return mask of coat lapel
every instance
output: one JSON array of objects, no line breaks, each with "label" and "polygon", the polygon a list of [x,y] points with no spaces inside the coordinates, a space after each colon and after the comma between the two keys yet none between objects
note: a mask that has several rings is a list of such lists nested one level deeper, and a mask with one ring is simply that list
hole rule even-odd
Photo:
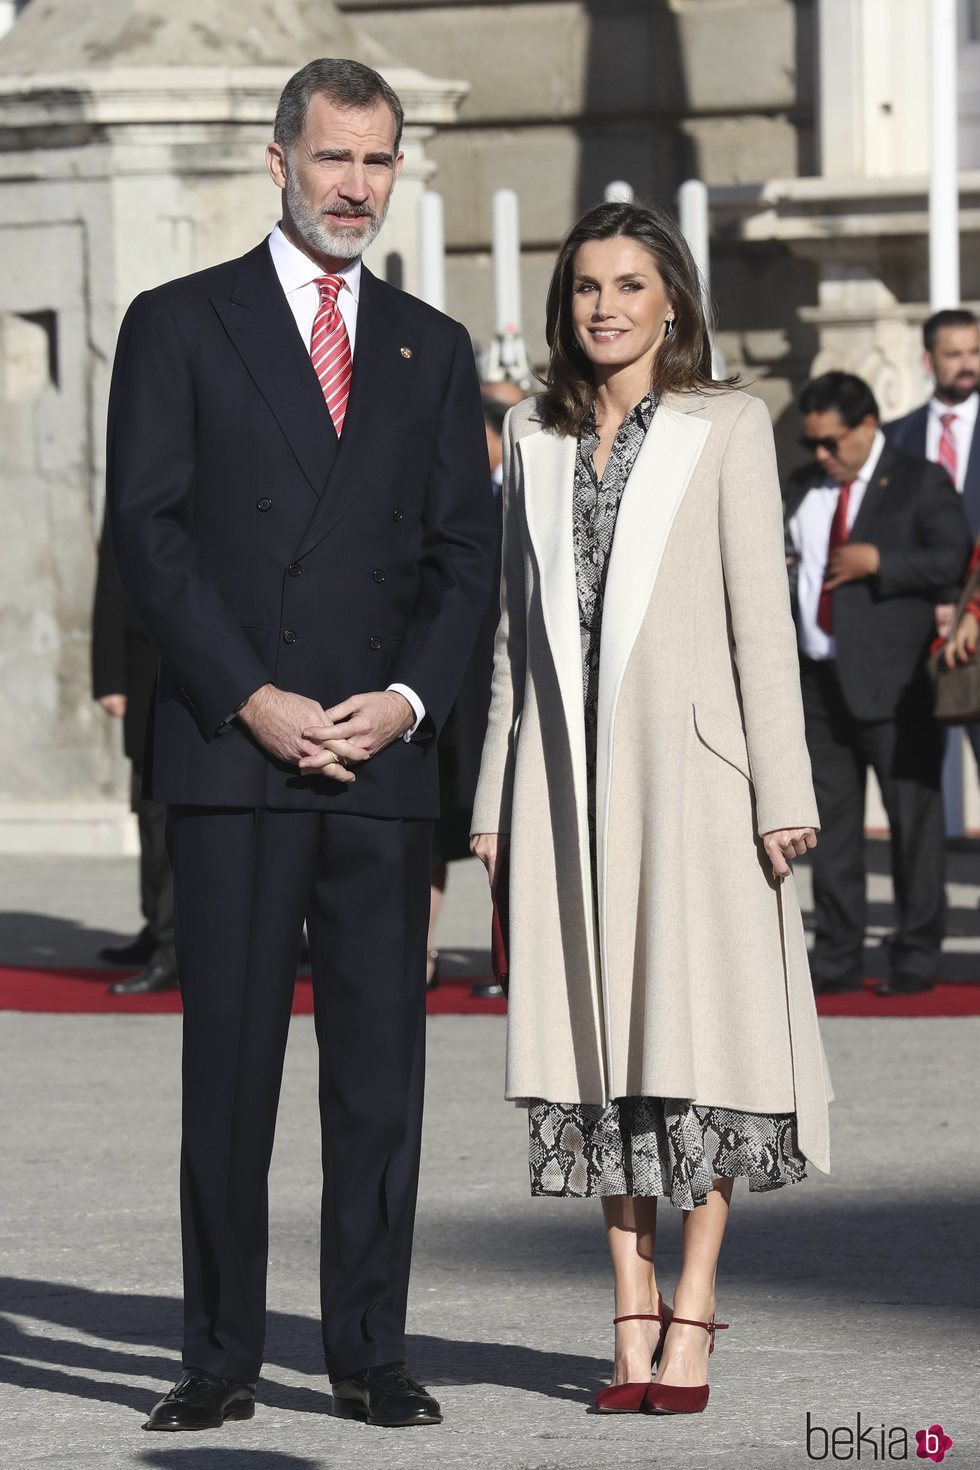
[{"label": "coat lapel", "polygon": [[297,561],[319,543],[345,515],[357,496],[364,493],[366,463],[372,439],[392,423],[408,397],[413,384],[419,349],[417,335],[406,325],[396,307],[397,294],[362,267],[350,397],[338,451],[330,469],[328,483],[293,556]]},{"label": "coat lapel", "polygon": [[584,734],[578,751],[578,733],[584,731],[584,716],[579,614],[572,533],[572,506],[577,445],[574,438],[538,432],[518,440],[518,449],[524,469],[525,515],[539,570],[543,619],[556,671],[570,740],[577,791],[580,779],[582,800],[585,796],[585,759]]},{"label": "coat lapel", "polygon": [[275,417],[314,493],[321,494],[337,452],[337,438],[323,399],[321,388],[276,274],[266,241],[240,261],[230,299],[212,298],[213,305],[258,390]]},{"label": "coat lapel", "polygon": [[[665,402],[658,407],[629,477],[620,504],[608,568],[603,609],[599,676],[596,780],[597,828],[597,860],[600,916],[603,912],[605,888],[608,798],[612,777],[612,750],[616,710],[626,668],[651,599],[670,532],[711,429],[709,423],[694,412],[677,411]],[[600,934],[606,927],[600,920]]]},{"label": "coat lapel", "polygon": [[873,475],[866,489],[848,537],[848,541],[859,542],[868,539],[874,520],[887,496],[888,488],[894,469],[895,454],[887,442],[880,456]]}]

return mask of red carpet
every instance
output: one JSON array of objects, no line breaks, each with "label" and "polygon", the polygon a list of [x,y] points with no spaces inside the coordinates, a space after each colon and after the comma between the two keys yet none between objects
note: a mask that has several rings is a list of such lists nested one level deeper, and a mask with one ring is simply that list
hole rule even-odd
[{"label": "red carpet", "polygon": [[[107,984],[126,973],[101,969],[41,969],[0,967],[0,1011],[82,1014],[106,1013],[127,1014],[171,1014],[181,1010],[177,992],[141,997],[117,997],[107,994]],[[874,980],[866,980],[863,993],[819,998],[818,1011],[821,1016],[927,1017],[980,1016],[980,983],[940,983],[932,992],[903,999],[877,997],[873,992]],[[475,999],[470,996],[471,979],[446,979],[427,998],[428,1015],[465,1014],[503,1015],[506,1011],[506,1001],[499,999]],[[293,1014],[312,1015],[312,988],[308,976],[302,975],[296,984]]]},{"label": "red carpet", "polygon": [[[115,979],[124,978],[127,972],[101,969],[38,969],[0,967],[0,1011],[82,1014],[171,1014],[180,1012],[180,999],[176,991],[146,996],[109,996],[107,986]],[[427,1014],[504,1014],[507,1006],[503,998],[475,999],[470,996],[471,979],[447,979],[427,999]],[[308,976],[299,976],[295,991],[293,1014],[308,1015],[313,1011],[312,987]]]}]

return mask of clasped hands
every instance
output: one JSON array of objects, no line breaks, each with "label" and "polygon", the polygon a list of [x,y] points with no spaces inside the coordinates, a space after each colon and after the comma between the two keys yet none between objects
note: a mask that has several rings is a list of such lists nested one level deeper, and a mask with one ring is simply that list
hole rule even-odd
[{"label": "clasped hands", "polygon": [[305,775],[321,774],[342,784],[352,784],[356,778],[351,768],[371,758],[413,727],[416,717],[409,702],[396,691],[378,691],[355,695],[326,711],[317,701],[267,685],[255,691],[239,712],[239,717],[260,745],[277,760],[295,766]]}]

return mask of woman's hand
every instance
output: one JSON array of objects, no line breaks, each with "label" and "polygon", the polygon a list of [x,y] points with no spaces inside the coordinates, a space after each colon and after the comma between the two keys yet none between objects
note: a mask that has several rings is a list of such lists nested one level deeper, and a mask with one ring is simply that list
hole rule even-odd
[{"label": "woman's hand", "polygon": [[807,850],[815,847],[817,840],[816,831],[811,827],[792,829],[780,829],[763,835],[763,845],[772,865],[773,878],[778,879],[787,876],[790,871],[789,863],[795,857],[803,855]]},{"label": "woman's hand", "polygon": [[498,860],[505,858],[509,842],[509,834],[476,834],[471,838],[470,845],[471,853],[479,858],[487,870],[491,891],[494,892],[496,885]]},{"label": "woman's hand", "polygon": [[942,653],[948,668],[953,668],[956,662],[967,663],[976,653],[978,637],[980,633],[980,623],[975,615],[967,610],[963,614],[953,634]]}]

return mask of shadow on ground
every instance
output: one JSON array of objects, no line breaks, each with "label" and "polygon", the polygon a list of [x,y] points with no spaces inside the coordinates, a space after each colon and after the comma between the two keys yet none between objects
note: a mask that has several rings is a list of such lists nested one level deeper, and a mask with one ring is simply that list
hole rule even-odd
[{"label": "shadow on ground", "polygon": [[[951,1340],[964,1330],[977,1293],[965,1291],[962,1261],[967,1259],[980,1190],[946,1201],[895,1196],[843,1210],[831,1187],[808,1191],[808,1200],[759,1201],[742,1229],[735,1215],[724,1258],[724,1278],[734,1291],[742,1285],[766,1296],[840,1307],[841,1334],[848,1333],[847,1317],[866,1308],[902,1308],[906,1330],[913,1333],[930,1318],[944,1321]],[[0,1277],[0,1381],[22,1388],[107,1402],[145,1414],[154,1391],[121,1380],[144,1376],[167,1386],[176,1377],[181,1307],[176,1297],[93,1290],[82,1285]],[[444,1221],[456,1265],[476,1259],[498,1292],[538,1290],[550,1297],[572,1273],[584,1291],[607,1285],[609,1269],[600,1226],[594,1211],[573,1211],[565,1210],[507,1222],[505,1241],[492,1256],[487,1253],[487,1219],[477,1214]],[[409,1339],[408,1358],[413,1372],[430,1385],[494,1385],[558,1399],[587,1402],[605,1379],[607,1361],[579,1353],[547,1351],[523,1344],[416,1335]],[[311,1316],[271,1311],[268,1318],[266,1368],[260,1397],[269,1407],[320,1414],[330,1411],[325,1379],[321,1377],[318,1322]],[[276,1382],[280,1368],[317,1378],[317,1387]],[[917,1268],[910,1280],[906,1263],[914,1256]],[[666,1270],[672,1269],[670,1246],[664,1253]]]}]

